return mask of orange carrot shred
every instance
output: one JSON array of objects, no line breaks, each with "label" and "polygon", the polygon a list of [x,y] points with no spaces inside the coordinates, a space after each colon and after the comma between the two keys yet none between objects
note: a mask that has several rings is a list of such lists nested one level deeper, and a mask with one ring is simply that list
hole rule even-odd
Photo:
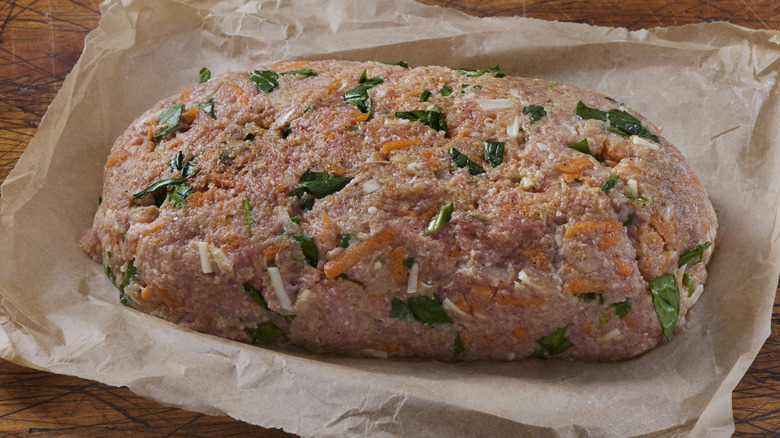
[{"label": "orange carrot shred", "polygon": [[334,278],[340,275],[349,269],[371,253],[379,249],[394,239],[398,232],[392,228],[386,228],[364,240],[356,243],[348,247],[345,251],[340,253],[324,265],[324,272],[328,278]]},{"label": "orange carrot shred", "polygon": [[566,230],[564,233],[564,237],[569,237],[576,234],[591,232],[603,234],[620,231],[623,227],[622,223],[618,221],[586,221],[568,225]]},{"label": "orange carrot shred", "polygon": [[404,251],[402,246],[398,246],[391,251],[388,256],[391,274],[395,283],[402,285],[407,283],[407,275],[405,267],[403,263],[404,259]]},{"label": "orange carrot shred", "polygon": [[422,140],[416,137],[412,138],[388,141],[382,145],[382,153],[387,154],[392,151],[406,147],[411,146],[422,144]]},{"label": "orange carrot shred", "polygon": [[523,327],[519,326],[514,330],[511,332],[512,336],[521,339],[525,337],[525,333]]},{"label": "orange carrot shred", "polygon": [[563,163],[557,165],[556,168],[559,172],[566,174],[578,174],[594,165],[594,160],[588,156],[583,156],[573,160]]}]

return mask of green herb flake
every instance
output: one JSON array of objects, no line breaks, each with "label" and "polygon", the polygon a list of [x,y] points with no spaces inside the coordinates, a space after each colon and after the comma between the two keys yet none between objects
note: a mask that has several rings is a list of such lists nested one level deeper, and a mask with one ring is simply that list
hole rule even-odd
[{"label": "green herb flake", "polygon": [[105,275],[112,281],[112,283],[116,284],[116,277],[112,271],[110,264],[110,259],[111,255],[110,251],[104,251],[102,257],[102,264]]},{"label": "green herb flake", "polygon": [[623,302],[613,303],[612,306],[614,308],[615,312],[621,319],[631,311],[631,307],[630,302],[627,297]]},{"label": "green herb flake", "polygon": [[590,151],[588,143],[587,138],[584,138],[578,142],[571,145],[569,147],[578,151],[586,154],[590,154]]},{"label": "green herb flake", "polygon": [[455,338],[453,346],[454,346],[454,351],[457,356],[462,357],[466,356],[466,351],[465,346],[462,339],[460,335],[460,333],[458,333]]},{"label": "green herb flake", "polygon": [[667,275],[656,278],[650,282],[650,290],[653,298],[653,302],[656,313],[660,320],[664,335],[670,340],[672,336],[679,318],[680,296],[678,286],[674,275]]},{"label": "green herb flake", "polygon": [[246,328],[247,331],[251,337],[252,344],[257,345],[268,345],[284,335],[284,331],[277,326],[272,322],[264,322],[259,324],[254,328]]},{"label": "green herb flake", "polygon": [[711,242],[705,242],[682,254],[678,260],[678,267],[681,267],[687,264],[692,265],[696,264],[702,261],[702,257],[704,252],[711,246]]},{"label": "green herb flake", "polygon": [[451,95],[453,90],[452,89],[448,84],[444,84],[441,89],[440,94],[443,96],[449,96]]},{"label": "green herb flake", "polygon": [[211,78],[211,71],[206,67],[202,67],[199,72],[199,78],[198,83],[203,83],[207,81]]},{"label": "green herb flake", "polygon": [[296,75],[311,76],[315,76],[317,75],[316,71],[309,69],[295,69],[297,70],[293,70],[284,72],[280,72],[279,75]]},{"label": "green herb flake", "polygon": [[263,297],[260,292],[248,283],[244,283],[243,286],[245,293],[256,302],[265,310],[270,312],[271,311],[266,301]]},{"label": "green herb flake", "polygon": [[537,121],[546,115],[546,111],[543,106],[537,105],[533,105],[524,108],[522,113],[530,116],[533,122]]},{"label": "green herb flake", "polygon": [[437,109],[438,110],[424,110],[402,111],[395,112],[395,117],[401,118],[413,121],[418,121],[428,126],[437,131],[441,131],[445,132],[445,138],[447,135],[447,128],[445,120],[441,110]]},{"label": "green herb flake", "polygon": [[606,112],[596,109],[588,107],[581,101],[578,101],[576,108],[575,113],[579,118],[584,120],[591,119],[600,120],[606,122],[607,118]]},{"label": "green herb flake", "polygon": [[575,345],[565,337],[567,326],[562,326],[549,335],[539,338],[536,342],[542,348],[531,355],[533,357],[542,359],[546,359],[562,353]]},{"label": "green herb flake", "polygon": [[103,200],[102,196],[99,196],[98,201],[98,205],[100,206],[102,204]]},{"label": "green herb flake", "polygon": [[361,81],[360,85],[344,94],[343,101],[356,106],[362,111],[360,112],[372,114],[373,104],[373,100],[368,95],[368,90],[384,82],[382,78],[377,77],[370,79]]},{"label": "green herb flake", "polygon": [[603,304],[604,300],[603,293],[594,292],[590,292],[588,293],[583,293],[577,294],[577,297],[584,300],[590,301],[594,301],[598,300],[599,304]]},{"label": "green herb flake", "polygon": [[605,313],[604,315],[603,313],[599,315],[599,322],[603,324],[605,324],[609,322],[609,318]]},{"label": "green herb flake", "polygon": [[198,104],[197,107],[202,110],[212,118],[216,120],[216,116],[214,114],[214,103],[212,99],[211,101]]},{"label": "green herb flake", "polygon": [[182,169],[184,164],[183,156],[183,152],[179,150],[169,162],[170,167],[173,172],[181,172]]},{"label": "green herb flake", "polygon": [[180,124],[181,116],[184,106],[183,104],[172,104],[162,111],[158,118],[157,127],[159,131],[153,135],[153,139],[158,139],[172,131]]},{"label": "green herb flake", "polygon": [[340,247],[345,248],[349,247],[351,240],[351,236],[350,234],[346,234],[344,235],[343,235],[340,241]]},{"label": "green herb flake", "polygon": [[616,104],[618,104],[617,100],[616,100],[613,98],[607,96],[603,97],[607,100]]},{"label": "green herb flake", "polygon": [[137,199],[145,195],[167,187],[173,185],[180,184],[186,182],[187,180],[186,178],[178,177],[168,178],[157,181],[144,189],[132,195],[132,199]]},{"label": "green herb flake", "polygon": [[485,141],[484,144],[485,153],[485,157],[487,161],[492,167],[496,167],[501,164],[502,164],[504,156],[505,142],[497,141]]},{"label": "green herb flake", "polygon": [[498,64],[492,68],[488,70],[487,69],[475,70],[456,68],[452,69],[468,77],[478,77],[490,73],[494,73],[494,77],[500,78],[506,75],[500,71]]},{"label": "green herb flake", "polygon": [[350,177],[339,177],[327,173],[317,172],[313,172],[308,168],[299,178],[296,188],[287,193],[290,196],[296,196],[300,198],[305,194],[309,194],[317,198],[321,198],[337,192],[344,188],[354,178]]},{"label": "green herb flake", "polygon": [[224,162],[230,159],[231,157],[231,151],[229,150],[225,150],[218,155],[218,159],[220,162]]},{"label": "green herb flake", "polygon": [[631,225],[632,225],[632,220],[631,216],[629,216],[623,221],[623,225],[627,227]]},{"label": "green herb flake", "polygon": [[413,316],[410,312],[408,304],[402,300],[398,298],[394,298],[391,302],[391,309],[389,317],[394,318],[413,318]]},{"label": "green herb flake", "polygon": [[307,107],[303,112],[303,114],[305,114],[311,111],[313,111],[317,109],[317,106],[312,105],[312,106]]},{"label": "green herb flake", "polygon": [[693,293],[693,279],[690,273],[686,272],[683,275],[682,283],[687,289],[687,297],[691,297]]},{"label": "green herb flake", "polygon": [[411,298],[407,302],[409,309],[416,319],[428,325],[439,324],[449,324],[454,323],[446,311],[438,301],[426,296],[416,296]]},{"label": "green herb flake", "polygon": [[428,101],[431,96],[432,93],[428,90],[424,90],[421,94],[420,96],[420,100],[421,102],[425,102]]},{"label": "green herb flake", "polygon": [[619,179],[619,175],[614,175],[610,177],[601,185],[601,190],[606,192],[615,187]]},{"label": "green herb flake", "polygon": [[278,86],[278,73],[272,70],[264,70],[262,71],[254,70],[250,72],[250,80],[255,83],[259,91],[265,93],[269,93],[275,90]]},{"label": "green herb flake", "polygon": [[174,208],[181,209],[187,197],[192,193],[193,189],[191,186],[182,184],[176,184],[170,186],[170,190],[167,195],[168,200],[173,204]]},{"label": "green herb flake", "polygon": [[387,65],[395,65],[403,67],[403,68],[408,69],[410,68],[408,64],[409,63],[407,63],[403,61],[392,62],[388,62],[378,61],[379,63]]},{"label": "green herb flake", "polygon": [[403,261],[404,266],[408,269],[411,269],[414,263],[414,259],[413,257],[409,257]]},{"label": "green herb flake", "polygon": [[304,256],[307,262],[312,266],[317,266],[318,260],[318,250],[313,238],[311,237],[305,236],[298,234],[293,234],[289,236],[299,242]]},{"label": "green herb flake", "polygon": [[478,175],[486,172],[484,169],[465,155],[460,152],[455,148],[450,148],[449,152],[452,159],[455,164],[460,168],[467,168],[471,175]]},{"label": "green herb flake", "polygon": [[451,219],[451,215],[454,208],[454,203],[450,202],[442,207],[439,211],[431,220],[426,228],[426,232],[430,234],[438,230]]},{"label": "green herb flake", "polygon": [[641,204],[646,204],[651,202],[650,200],[641,198],[638,198],[631,195],[626,195],[626,199],[627,197],[628,199]]},{"label": "green herb flake", "polygon": [[252,224],[252,210],[249,199],[248,198],[244,198],[242,202],[242,206],[244,211],[245,219],[247,225],[247,229],[251,232]]},{"label": "green herb flake", "polygon": [[548,86],[551,87],[555,87],[559,85],[559,83],[555,82],[552,82],[548,83]]},{"label": "green herb flake", "polygon": [[612,109],[605,111],[587,107],[581,100],[576,106],[575,114],[582,119],[595,119],[609,123],[608,131],[617,133],[623,136],[628,137],[632,135],[643,137],[658,143],[660,139],[641,124],[637,118],[624,111]]}]

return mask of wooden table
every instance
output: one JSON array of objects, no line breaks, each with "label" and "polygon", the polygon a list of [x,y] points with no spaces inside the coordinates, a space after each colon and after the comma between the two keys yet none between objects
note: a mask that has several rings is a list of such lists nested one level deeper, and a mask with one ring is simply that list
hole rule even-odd
[{"label": "wooden table", "polygon": [[[0,360],[0,436],[21,436],[27,434],[39,436],[105,436],[116,433],[131,432],[151,436],[231,436],[284,437],[293,436],[278,430],[258,428],[226,417],[213,417],[172,408],[138,397],[125,388],[115,388],[77,378],[36,371]],[[97,0],[0,0],[0,125],[0,184],[4,180],[36,131],[38,123],[80,54],[86,34],[98,24],[99,12]],[[586,22],[590,24],[635,29],[722,20],[757,29],[780,29],[780,3],[776,0],[618,0],[595,2],[591,0],[422,0],[423,3],[452,7],[477,16],[516,15],[551,20]],[[780,301],[776,297],[772,322],[772,335],[732,395],[737,437],[780,437]]]}]

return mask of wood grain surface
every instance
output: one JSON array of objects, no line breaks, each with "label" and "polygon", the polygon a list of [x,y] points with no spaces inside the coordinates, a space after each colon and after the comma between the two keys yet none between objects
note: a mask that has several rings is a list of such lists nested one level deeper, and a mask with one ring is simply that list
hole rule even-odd
[{"label": "wood grain surface", "polygon": [[[225,417],[213,417],[164,406],[135,395],[126,388],[116,388],[77,378],[37,371],[0,360],[0,436],[110,436],[123,433],[144,436],[251,436],[268,438],[294,436],[278,430],[256,427]],[[97,25],[99,18],[98,1],[32,0],[0,0],[0,184],[4,180],[36,131],[39,121],[81,53],[86,34]],[[620,1],[565,0],[420,0],[424,3],[454,8],[476,16],[522,16],[550,20],[582,22],[597,25],[637,29],[714,21],[727,21],[751,28],[780,30],[780,2],[773,0],[627,0]],[[737,437],[780,437],[780,299],[775,298],[771,336],[732,395]]]}]

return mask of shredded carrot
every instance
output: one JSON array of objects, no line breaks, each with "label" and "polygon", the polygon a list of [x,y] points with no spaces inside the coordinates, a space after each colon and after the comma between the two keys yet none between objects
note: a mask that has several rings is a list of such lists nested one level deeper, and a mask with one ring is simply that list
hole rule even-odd
[{"label": "shredded carrot", "polygon": [[391,343],[386,346],[386,351],[391,352],[397,352],[399,349],[399,347],[397,343]]},{"label": "shredded carrot", "polygon": [[450,250],[449,249],[448,254],[451,258],[452,257],[456,258],[461,256],[465,253],[463,251],[457,248],[454,248]]},{"label": "shredded carrot", "polygon": [[422,144],[422,140],[416,137],[412,138],[389,141],[383,144],[381,148],[383,153],[387,154],[392,151],[406,147],[411,146]]},{"label": "shredded carrot", "polygon": [[193,89],[193,85],[187,87],[180,93],[179,97],[179,101],[182,102],[189,102]]},{"label": "shredded carrot", "polygon": [[193,107],[181,115],[181,120],[188,123],[195,119],[197,115],[198,111],[198,107]]},{"label": "shredded carrot", "polygon": [[465,345],[471,345],[474,341],[474,336],[464,327],[462,328],[461,328],[459,332],[462,340]]},{"label": "shredded carrot", "polygon": [[367,121],[370,115],[371,114],[367,113],[360,112],[356,115],[351,118],[352,123],[357,123]]},{"label": "shredded carrot", "polygon": [[634,271],[633,264],[623,259],[615,259],[614,262],[620,272],[627,277],[631,275]]},{"label": "shredded carrot", "polygon": [[420,217],[421,220],[426,223],[430,221],[436,214],[439,210],[439,207],[435,206],[433,206],[423,213]]},{"label": "shredded carrot", "polygon": [[404,250],[402,246],[398,246],[391,251],[388,256],[390,269],[392,277],[395,283],[401,285],[406,284],[407,280],[407,273],[403,263],[404,259]]},{"label": "shredded carrot", "polygon": [[472,131],[468,129],[464,128],[465,129],[460,130],[456,136],[456,138],[461,138],[468,137],[471,133]]},{"label": "shredded carrot", "polygon": [[150,140],[152,140],[154,136],[154,130],[156,126],[156,122],[152,122],[147,132],[147,138]]},{"label": "shredded carrot", "polygon": [[170,306],[183,306],[184,304],[173,297],[167,290],[160,288],[153,288],[152,293],[156,296],[162,301],[166,304]]},{"label": "shredded carrot", "polygon": [[110,154],[104,167],[108,169],[115,166],[117,164],[122,162],[131,155],[129,152],[123,149],[120,149]]},{"label": "shredded carrot", "polygon": [[471,284],[471,288],[477,292],[480,297],[487,301],[491,301],[495,293],[495,289],[481,284]]},{"label": "shredded carrot", "polygon": [[588,334],[591,334],[593,326],[593,324],[591,323],[587,323],[583,325],[583,331]]},{"label": "shredded carrot", "polygon": [[623,228],[622,222],[616,221],[585,221],[568,225],[566,230],[564,233],[564,237],[570,237],[577,234],[587,233],[591,232],[603,234],[617,232]]},{"label": "shredded carrot", "polygon": [[594,160],[588,156],[583,156],[564,163],[558,164],[555,169],[560,172],[566,174],[578,174],[587,169],[593,167],[594,163]]},{"label": "shredded carrot", "polygon": [[334,278],[342,274],[360,261],[360,260],[384,246],[394,239],[398,233],[394,228],[387,228],[379,232],[362,241],[355,243],[326,263],[324,267],[324,272],[328,278]]},{"label": "shredded carrot", "polygon": [[471,306],[462,299],[460,298],[454,298],[453,302],[457,308],[466,313],[471,314],[472,312]]},{"label": "shredded carrot", "polygon": [[598,242],[598,249],[602,251],[612,247],[620,241],[621,234],[615,231],[604,233],[601,237]]},{"label": "shredded carrot", "polygon": [[281,60],[271,64],[271,67],[275,70],[280,72],[308,68],[312,65],[311,61],[291,61]]},{"label": "shredded carrot", "polygon": [[162,222],[157,222],[152,226],[148,229],[146,230],[141,233],[141,237],[146,237],[159,230],[164,227],[164,223]]},{"label": "shredded carrot", "polygon": [[525,332],[522,326],[518,326],[515,330],[513,330],[511,334],[515,337],[521,339],[525,337]]},{"label": "shredded carrot", "polygon": [[548,257],[542,252],[538,250],[528,250],[523,252],[523,256],[525,256],[528,260],[530,262],[537,266],[541,267],[543,269],[548,269],[550,265],[550,261]]},{"label": "shredded carrot", "polygon": [[590,293],[600,291],[603,287],[603,283],[599,281],[591,279],[571,279],[564,281],[562,286],[562,290],[569,293],[573,294]]},{"label": "shredded carrot", "polygon": [[331,220],[324,210],[321,217],[322,219],[320,225],[315,228],[315,235],[319,241],[324,244],[329,245],[338,238],[339,230],[335,222]]},{"label": "shredded carrot", "polygon": [[151,288],[147,286],[142,290],[141,294],[141,298],[145,301],[152,301],[156,300],[156,298],[152,293]]},{"label": "shredded carrot", "polygon": [[654,214],[651,218],[651,226],[654,228],[664,241],[666,243],[673,242],[673,230],[669,226],[669,225],[656,216]]},{"label": "shredded carrot", "polygon": [[279,251],[279,249],[278,245],[272,243],[263,250],[263,254],[266,260],[269,262],[275,259],[276,256]]}]

